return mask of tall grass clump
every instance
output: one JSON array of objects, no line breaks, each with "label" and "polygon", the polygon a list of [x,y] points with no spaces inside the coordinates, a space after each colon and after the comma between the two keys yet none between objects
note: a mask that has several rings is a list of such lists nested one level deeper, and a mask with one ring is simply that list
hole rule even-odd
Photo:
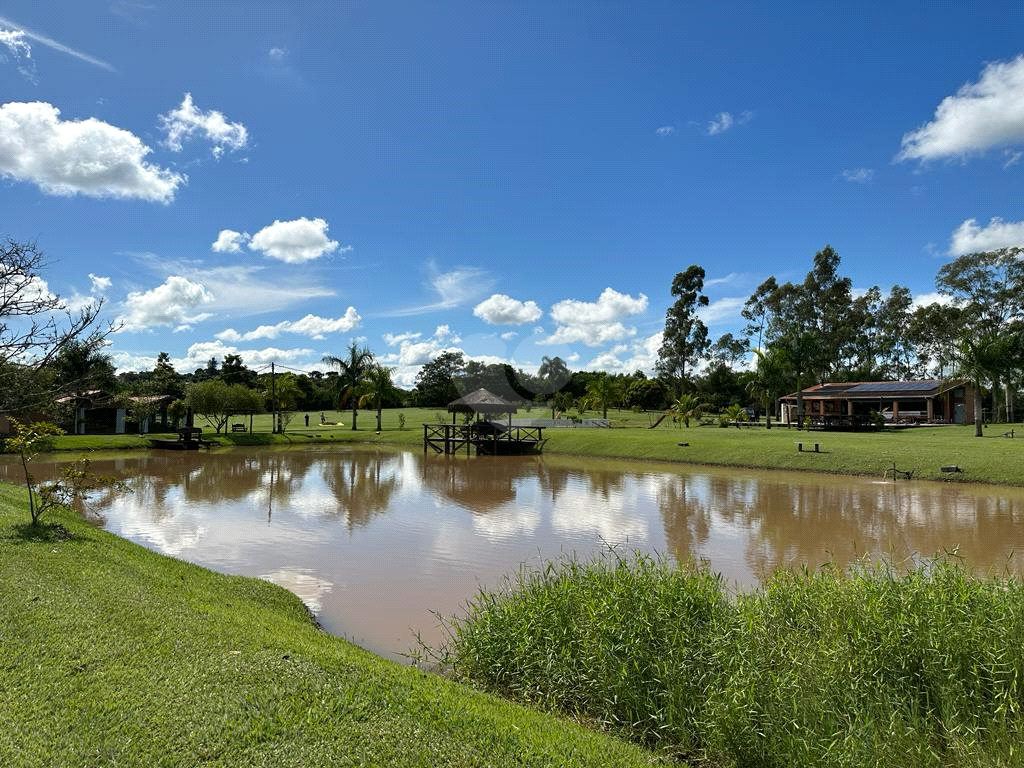
[{"label": "tall grass clump", "polygon": [[569,559],[538,569],[525,569],[498,591],[483,590],[468,604],[466,617],[452,622],[449,641],[437,654],[454,676],[499,694],[591,721],[677,757],[723,765],[936,766],[1022,764],[1024,733],[1024,586],[1018,579],[976,578],[949,558],[901,571],[887,564],[778,573],[755,591],[734,594],[711,572],[640,555],[625,558],[612,553],[585,563]]}]

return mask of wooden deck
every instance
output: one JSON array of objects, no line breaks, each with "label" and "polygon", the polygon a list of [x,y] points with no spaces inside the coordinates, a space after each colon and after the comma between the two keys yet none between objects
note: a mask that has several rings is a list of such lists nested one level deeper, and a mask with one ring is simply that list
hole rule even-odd
[{"label": "wooden deck", "polygon": [[476,456],[487,455],[520,455],[540,453],[544,444],[543,427],[510,427],[490,422],[480,422],[466,425],[444,424],[424,424],[424,452],[431,450],[439,454],[456,454],[463,449],[469,456],[475,448]]}]

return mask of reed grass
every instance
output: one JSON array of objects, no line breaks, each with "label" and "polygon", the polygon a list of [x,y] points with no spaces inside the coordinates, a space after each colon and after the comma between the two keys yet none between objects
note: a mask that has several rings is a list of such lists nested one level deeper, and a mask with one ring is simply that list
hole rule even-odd
[{"label": "reed grass", "polygon": [[1014,579],[973,577],[952,558],[901,570],[886,564],[862,564],[845,573],[830,567],[818,571],[780,572],[754,592],[734,593],[711,572],[640,555],[623,557],[613,553],[586,563],[569,559],[538,570],[523,570],[498,591],[482,590],[470,601],[466,618],[451,622],[449,641],[432,655],[456,677],[498,694],[591,721],[674,757],[716,765],[977,766],[1021,764],[1024,684],[1024,585]]}]

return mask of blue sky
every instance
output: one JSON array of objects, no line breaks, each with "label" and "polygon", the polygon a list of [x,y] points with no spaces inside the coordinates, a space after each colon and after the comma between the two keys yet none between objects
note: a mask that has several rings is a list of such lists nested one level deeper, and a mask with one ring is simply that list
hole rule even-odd
[{"label": "blue sky", "polygon": [[109,348],[119,369],[147,369],[166,350],[180,371],[192,371],[211,357],[238,352],[253,368],[275,361],[305,371],[358,337],[408,385],[421,365],[446,348],[531,369],[545,356],[561,355],[575,368],[627,371],[653,367],[673,275],[694,262],[706,267],[711,336],[740,328],[740,305],[764,278],[800,279],[826,242],[837,249],[857,289],[903,283],[926,302],[940,265],[958,253],[1024,243],[1024,12],[1016,3],[860,3],[845,10],[823,3],[322,3],[10,2],[0,1],[0,235],[36,242],[48,254],[47,287],[75,303],[104,296],[106,316],[123,324]]}]

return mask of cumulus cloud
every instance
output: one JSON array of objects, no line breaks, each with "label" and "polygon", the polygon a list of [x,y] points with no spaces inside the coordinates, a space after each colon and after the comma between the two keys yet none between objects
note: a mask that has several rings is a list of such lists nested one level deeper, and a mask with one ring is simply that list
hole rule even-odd
[{"label": "cumulus cloud", "polygon": [[253,235],[248,243],[250,248],[272,258],[289,263],[303,263],[317,259],[338,249],[339,243],[327,237],[328,224],[323,218],[310,219],[301,217],[290,221],[276,220]]},{"label": "cumulus cloud", "polygon": [[197,342],[189,346],[183,358],[172,358],[172,364],[178,371],[187,372],[206,366],[207,361],[214,357],[222,359],[229,354],[239,355],[247,366],[254,367],[274,362],[295,362],[309,359],[315,355],[314,350],[307,348],[296,348],[286,349],[271,347],[256,349],[242,348],[219,341]]},{"label": "cumulus cloud", "polygon": [[247,243],[249,238],[248,234],[227,229],[219,231],[216,241],[211,246],[211,250],[215,252],[240,253],[243,244]]},{"label": "cumulus cloud", "polygon": [[849,182],[865,184],[873,178],[874,173],[873,169],[861,167],[860,168],[846,169],[842,171],[842,178]]},{"label": "cumulus cloud", "polygon": [[667,126],[662,126],[656,129],[655,132],[658,136],[667,136],[673,134],[675,130],[674,126],[666,125]]},{"label": "cumulus cloud", "polygon": [[286,47],[272,47],[269,51],[269,58],[274,61],[278,62],[282,61],[287,57],[289,52]]},{"label": "cumulus cloud", "polygon": [[78,121],[60,120],[60,110],[50,104],[42,102],[11,102],[0,106],[0,175],[36,184],[46,194],[69,196],[79,194],[91,197],[135,198],[166,203],[172,201],[178,187],[188,181],[185,176],[146,162],[144,158],[152,151],[133,134],[94,118]]},{"label": "cumulus cloud", "polygon": [[205,286],[178,275],[168,277],[162,285],[147,291],[129,293],[124,303],[124,312],[118,319],[122,331],[140,331],[160,326],[171,327],[176,331],[189,330],[193,324],[211,317],[210,313],[194,313],[197,306],[214,302],[214,296]]},{"label": "cumulus cloud", "polygon": [[215,157],[220,157],[226,149],[235,150],[244,148],[248,141],[248,131],[241,122],[229,122],[222,112],[214,110],[203,112],[195,107],[190,93],[186,93],[180,106],[157,118],[166,135],[164,144],[173,151],[178,152],[182,150],[184,141],[197,135],[207,140],[213,145],[212,152]]},{"label": "cumulus cloud", "polygon": [[357,327],[362,319],[354,307],[349,306],[343,316],[336,318],[324,318],[309,313],[298,321],[285,321],[272,325],[262,325],[251,331],[242,334],[231,328],[214,335],[219,339],[226,341],[248,341],[260,339],[276,339],[282,332],[308,336],[313,339],[322,340],[327,334],[347,332]]},{"label": "cumulus cloud", "polygon": [[659,332],[652,335],[635,341],[630,344],[622,344],[598,355],[586,364],[586,369],[594,371],[623,372],[630,372],[641,370],[649,373],[654,371],[663,339],[663,332]]},{"label": "cumulus cloud", "polygon": [[539,306],[533,301],[523,302],[512,298],[504,294],[494,294],[474,307],[473,314],[489,324],[518,325],[537,321],[543,313]]},{"label": "cumulus cloud", "polygon": [[947,305],[955,303],[953,297],[937,292],[928,292],[915,295],[912,303],[914,308],[926,306],[933,304]]},{"label": "cumulus cloud", "polygon": [[1024,222],[1008,222],[994,216],[985,227],[979,226],[975,219],[966,219],[953,233],[950,241],[949,254],[956,256],[972,253],[997,250],[1003,248],[1024,246]]},{"label": "cumulus cloud", "polygon": [[552,335],[538,342],[546,344],[564,344],[581,342],[591,347],[623,339],[636,334],[635,328],[628,328],[620,320],[644,312],[648,305],[648,298],[642,293],[635,298],[608,287],[601,293],[596,302],[586,302],[574,300],[563,300],[553,305],[550,314],[558,325]]},{"label": "cumulus cloud", "polygon": [[903,136],[901,150],[896,159],[900,161],[917,159],[921,161],[945,157],[960,157],[998,147],[1018,144],[1024,141],[1024,54],[1009,62],[996,62],[986,65],[977,82],[965,84],[953,95],[942,100],[936,109],[933,119],[921,127]]},{"label": "cumulus cloud", "polygon": [[91,289],[93,293],[102,293],[110,288],[112,284],[112,280],[108,277],[95,275],[89,272],[88,276],[91,284]]}]

